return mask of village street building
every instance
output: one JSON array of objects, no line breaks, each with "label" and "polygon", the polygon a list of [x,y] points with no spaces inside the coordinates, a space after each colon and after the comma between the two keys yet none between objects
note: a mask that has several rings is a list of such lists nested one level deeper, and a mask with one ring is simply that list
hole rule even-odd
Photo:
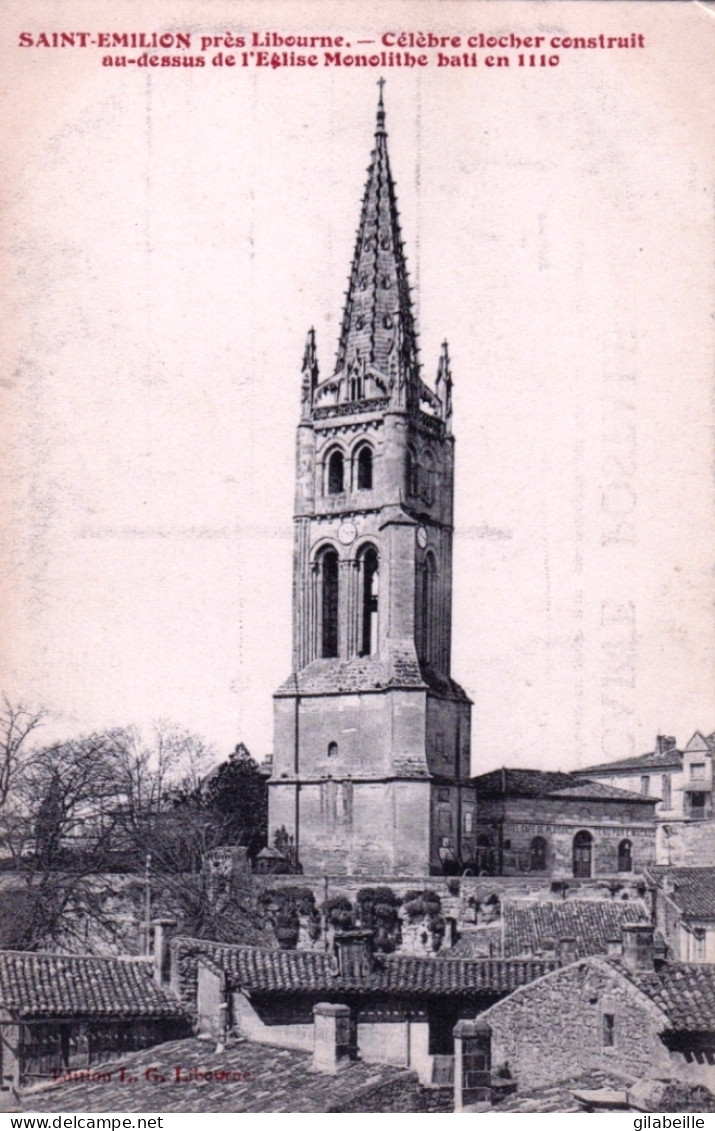
[{"label": "village street building", "polygon": [[657,735],[654,750],[645,754],[585,768],[576,772],[576,776],[631,790],[656,799],[655,817],[657,822],[656,855],[658,864],[687,865],[715,865],[715,812],[713,804],[713,756],[715,752],[715,734],[705,736],[697,730],[683,750],[678,749],[675,737]]},{"label": "village street building", "polygon": [[153,964],[142,960],[102,958],[34,952],[0,951],[0,1077],[2,1090],[6,1092],[91,1067],[190,1032],[187,1013],[175,997],[155,981]]},{"label": "village street building", "polygon": [[699,963],[715,963],[715,867],[678,867],[658,866],[646,870],[645,878],[654,889],[655,919],[673,957],[684,962]]},{"label": "village street building", "polygon": [[479,1016],[480,1023],[489,1027],[491,1035],[491,1063],[496,1072],[507,1069],[520,1091],[575,1078],[588,1071],[616,1072],[633,1081],[645,1077],[670,1078],[715,1086],[715,967],[664,962],[654,950],[652,927],[641,924],[624,928],[622,954],[619,958],[590,957],[564,967],[520,988]]},{"label": "village street building", "polygon": [[553,878],[586,880],[603,876],[627,877],[655,861],[655,832],[654,811],[656,799],[594,781],[581,779],[566,773],[504,768],[472,778],[477,796],[477,830],[476,869],[478,873],[509,876],[531,873]]},{"label": "village street building", "polygon": [[273,763],[269,787],[269,839],[282,829],[291,840],[294,860],[305,873],[419,875],[457,873],[475,861],[475,799],[470,777],[470,699],[451,677],[451,637],[454,439],[452,432],[452,378],[447,345],[443,344],[433,389],[422,381],[412,303],[387,146],[382,96],[342,322],[335,370],[320,377],[314,335],[310,331],[303,361],[294,518],[292,673],[275,694]]},{"label": "village street building", "polygon": [[517,987],[557,967],[555,960],[469,960],[435,959],[373,954],[368,932],[356,931],[336,936],[336,952],[281,951],[235,946],[184,938],[172,940],[172,986],[187,1008],[197,1011],[200,1028],[218,1034],[232,1028],[252,1040],[312,1052],[319,1038],[320,1022],[335,1008],[342,1007],[347,1031],[344,1041],[347,1056],[358,1056],[365,1062],[385,1063],[413,1068],[423,1083],[439,1082],[440,1069],[451,1075],[454,1024],[461,1018],[473,1016]]}]

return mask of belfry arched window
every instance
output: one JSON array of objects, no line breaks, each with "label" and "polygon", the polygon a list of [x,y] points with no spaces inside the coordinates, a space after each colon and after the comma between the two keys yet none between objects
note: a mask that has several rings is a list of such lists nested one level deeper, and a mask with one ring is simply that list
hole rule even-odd
[{"label": "belfry arched window", "polygon": [[370,545],[361,552],[359,559],[360,574],[360,623],[359,628],[360,654],[365,656],[377,654],[378,648],[378,615],[379,593],[379,558],[376,548]]},{"label": "belfry arched window", "polygon": [[422,568],[420,623],[420,642],[421,660],[425,663],[434,663],[435,659],[434,655],[437,636],[437,571],[435,559],[432,553],[427,552]]},{"label": "belfry arched window", "polygon": [[415,453],[411,448],[408,448],[406,453],[405,472],[405,483],[406,495],[413,498],[419,494],[418,473],[418,466]]},{"label": "belfry arched window", "polygon": [[373,455],[372,450],[369,445],[365,444],[358,449],[355,467],[356,467],[356,485],[358,490],[371,490],[373,486]]},{"label": "belfry arched window", "polygon": [[633,870],[632,847],[632,842],[628,839],[624,839],[619,843],[618,850],[618,862],[617,866],[619,872],[630,872]]},{"label": "belfry arched window", "polygon": [[333,495],[342,493],[344,489],[344,460],[343,453],[339,450],[335,450],[331,454],[328,460],[327,471],[327,493]]},{"label": "belfry arched window", "polygon": [[420,494],[422,498],[427,505],[431,505],[434,500],[434,460],[431,453],[428,451],[423,453],[420,471]]},{"label": "belfry arched window", "polygon": [[321,649],[320,653],[323,658],[334,658],[338,656],[339,648],[339,620],[338,616],[339,598],[339,562],[337,552],[333,549],[326,549],[321,555],[318,562],[319,572],[321,627]]}]

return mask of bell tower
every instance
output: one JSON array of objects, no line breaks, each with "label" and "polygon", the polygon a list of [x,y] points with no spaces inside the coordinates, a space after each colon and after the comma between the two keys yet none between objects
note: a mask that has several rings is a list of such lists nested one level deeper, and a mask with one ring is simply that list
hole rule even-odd
[{"label": "bell tower", "polygon": [[293,587],[293,672],[275,694],[274,760],[269,787],[269,836],[283,825],[294,839],[297,858],[306,873],[422,874],[460,870],[474,859],[474,794],[470,782],[470,702],[450,673],[454,448],[452,432],[452,378],[447,342],[442,345],[433,390],[422,380],[410,290],[388,150],[381,82],[374,143],[347,292],[334,371],[321,380],[313,329],[308,334],[302,365],[300,422],[297,437]]}]

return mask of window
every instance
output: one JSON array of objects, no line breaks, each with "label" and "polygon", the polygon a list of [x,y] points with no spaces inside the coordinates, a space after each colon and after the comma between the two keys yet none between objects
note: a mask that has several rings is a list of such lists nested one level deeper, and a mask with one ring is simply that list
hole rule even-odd
[{"label": "window", "polygon": [[451,796],[451,790],[447,787],[439,787],[437,791],[437,795],[438,801],[443,802],[449,803]]},{"label": "window", "polygon": [[689,794],[690,800],[690,816],[694,819],[704,819],[706,815],[706,794],[697,792]]},{"label": "window", "polygon": [[338,745],[334,740],[328,744],[327,754],[328,752],[328,757],[334,757],[338,755]]},{"label": "window", "polygon": [[368,546],[362,553],[360,558],[361,598],[360,655],[367,656],[376,654],[378,650],[378,611],[379,589],[379,559],[377,551],[374,546]]},{"label": "window", "polygon": [[327,484],[328,494],[333,495],[342,493],[344,489],[344,458],[342,452],[337,450],[330,455],[328,462]]},{"label": "window", "polygon": [[661,781],[662,809],[670,810],[672,804],[671,793],[671,780],[670,775],[664,774]]},{"label": "window", "polygon": [[704,962],[706,957],[706,933],[704,929],[700,928],[695,928],[693,935],[693,945],[692,949],[693,955],[693,961],[700,962]]},{"label": "window", "polygon": [[618,862],[617,866],[619,872],[630,872],[633,870],[632,851],[632,845],[630,839],[624,839],[619,843],[618,850]]},{"label": "window", "polygon": [[602,1041],[603,1047],[615,1047],[615,1014],[605,1013],[602,1016],[603,1025],[602,1030]]},{"label": "window", "polygon": [[577,878],[590,878],[592,874],[592,835],[587,831],[580,831],[575,835],[573,843],[573,875]]},{"label": "window", "polygon": [[423,663],[435,663],[435,644],[438,634],[438,627],[437,572],[435,559],[432,553],[428,552],[425,557],[421,578],[420,643],[421,659]]},{"label": "window", "polygon": [[704,780],[705,776],[705,763],[691,763],[690,768],[690,774],[691,780]]},{"label": "window", "polygon": [[473,830],[473,812],[470,810],[465,810],[463,814],[463,830],[465,834],[471,834]]},{"label": "window", "polygon": [[437,732],[435,735],[435,752],[438,754],[443,756],[445,752],[444,736],[444,732]]},{"label": "window", "polygon": [[642,775],[640,781],[640,789],[641,795],[647,797],[650,793],[650,779],[649,775]]},{"label": "window", "polygon": [[335,550],[329,549],[324,551],[319,561],[319,569],[321,592],[321,654],[323,658],[334,658],[338,656],[339,640],[338,630],[339,566],[338,555]]},{"label": "window", "polygon": [[418,468],[415,454],[412,449],[408,449],[406,453],[405,476],[406,484],[405,482],[407,497],[414,497],[419,494],[418,473]]},{"label": "window", "polygon": [[440,809],[438,815],[438,827],[440,832],[452,832],[452,816],[451,809],[444,809]]},{"label": "window", "polygon": [[544,837],[537,836],[532,839],[530,847],[530,870],[536,872],[542,872],[547,870],[547,843]]},{"label": "window", "polygon": [[357,458],[357,475],[356,477],[358,490],[371,490],[373,486],[373,454],[370,446],[364,445],[359,450]]},{"label": "window", "polygon": [[420,474],[421,486],[420,494],[426,504],[431,505],[434,498],[434,461],[430,452],[425,452],[422,459],[421,476]]}]

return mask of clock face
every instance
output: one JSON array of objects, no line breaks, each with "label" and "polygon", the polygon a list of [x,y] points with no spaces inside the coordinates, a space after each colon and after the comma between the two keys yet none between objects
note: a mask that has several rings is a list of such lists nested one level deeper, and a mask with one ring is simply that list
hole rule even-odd
[{"label": "clock face", "polygon": [[357,529],[354,523],[349,521],[346,521],[341,524],[338,530],[338,538],[341,544],[345,545],[349,545],[354,541],[357,536]]},{"label": "clock face", "polygon": [[427,533],[426,529],[421,525],[417,530],[417,540],[418,544],[421,548],[425,548],[427,544]]}]

